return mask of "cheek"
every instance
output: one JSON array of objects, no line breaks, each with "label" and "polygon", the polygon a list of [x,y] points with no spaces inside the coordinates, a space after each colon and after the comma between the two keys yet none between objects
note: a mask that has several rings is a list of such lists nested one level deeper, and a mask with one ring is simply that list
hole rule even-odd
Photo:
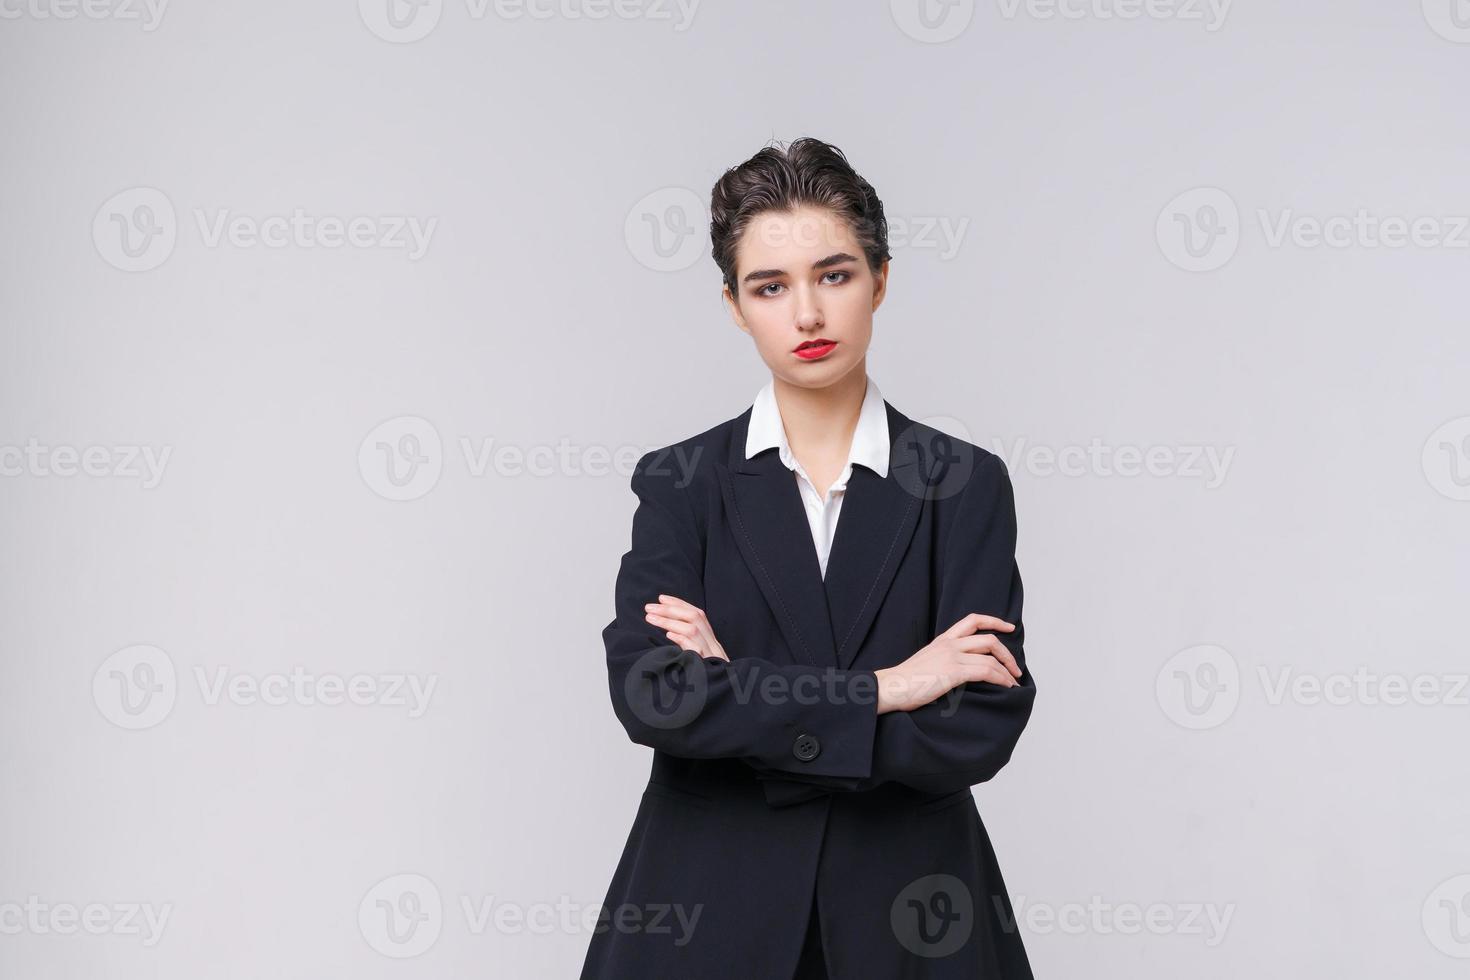
[{"label": "cheek", "polygon": [[852,326],[854,330],[866,330],[871,327],[872,310],[872,289],[853,284],[855,288],[845,289],[839,302],[842,315]]},{"label": "cheek", "polygon": [[747,316],[747,323],[757,346],[762,353],[770,354],[783,352],[786,340],[790,337],[790,332],[777,323],[768,315],[764,318],[757,316]]}]

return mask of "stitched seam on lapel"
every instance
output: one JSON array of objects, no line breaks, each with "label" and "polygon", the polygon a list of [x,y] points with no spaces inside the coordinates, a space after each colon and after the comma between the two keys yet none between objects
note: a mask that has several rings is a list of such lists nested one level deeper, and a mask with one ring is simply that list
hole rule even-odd
[{"label": "stitched seam on lapel", "polygon": [[863,618],[865,612],[879,583],[884,577],[883,573],[890,559],[910,513],[919,499],[915,496],[911,496],[909,505],[900,521],[899,530],[895,534],[890,544],[878,571],[862,604],[837,649],[840,658],[856,626]]},{"label": "stitched seam on lapel", "polygon": [[785,604],[784,600],[761,560],[759,553],[747,531],[734,494],[731,493],[731,502],[737,527],[746,542],[751,555],[770,589],[771,594],[776,597],[782,613],[790,623],[793,632],[797,637],[810,660],[815,663],[810,646],[800,632],[798,625]]}]

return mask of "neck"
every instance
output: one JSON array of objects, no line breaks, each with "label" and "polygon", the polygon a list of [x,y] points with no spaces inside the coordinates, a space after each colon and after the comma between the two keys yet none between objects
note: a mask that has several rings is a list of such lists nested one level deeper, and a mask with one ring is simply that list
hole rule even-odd
[{"label": "neck", "polygon": [[791,384],[778,377],[773,377],[773,387],[783,427],[792,450],[799,458],[806,452],[846,454],[856,428],[867,386],[866,359],[833,384],[823,388],[805,388]]}]

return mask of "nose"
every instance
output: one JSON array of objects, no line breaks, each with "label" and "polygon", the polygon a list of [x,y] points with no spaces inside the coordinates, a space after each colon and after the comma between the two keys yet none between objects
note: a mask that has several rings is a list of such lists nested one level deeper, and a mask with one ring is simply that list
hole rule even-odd
[{"label": "nose", "polygon": [[795,322],[798,329],[804,331],[808,331],[819,328],[823,325],[824,319],[813,290],[809,289],[797,289],[795,299]]}]

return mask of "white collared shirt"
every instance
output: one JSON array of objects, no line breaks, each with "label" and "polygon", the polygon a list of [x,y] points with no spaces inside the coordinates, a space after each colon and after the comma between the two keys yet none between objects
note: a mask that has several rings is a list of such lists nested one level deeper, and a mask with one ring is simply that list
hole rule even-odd
[{"label": "white collared shirt", "polygon": [[837,480],[822,497],[803,468],[791,452],[774,393],[774,379],[768,382],[755,397],[747,432],[745,454],[747,459],[765,449],[777,446],[781,462],[794,473],[805,508],[823,579],[842,504],[854,464],[861,464],[886,478],[889,463],[890,443],[885,405],[880,392],[874,381],[869,377],[856,428],[853,434],[848,460]]}]

